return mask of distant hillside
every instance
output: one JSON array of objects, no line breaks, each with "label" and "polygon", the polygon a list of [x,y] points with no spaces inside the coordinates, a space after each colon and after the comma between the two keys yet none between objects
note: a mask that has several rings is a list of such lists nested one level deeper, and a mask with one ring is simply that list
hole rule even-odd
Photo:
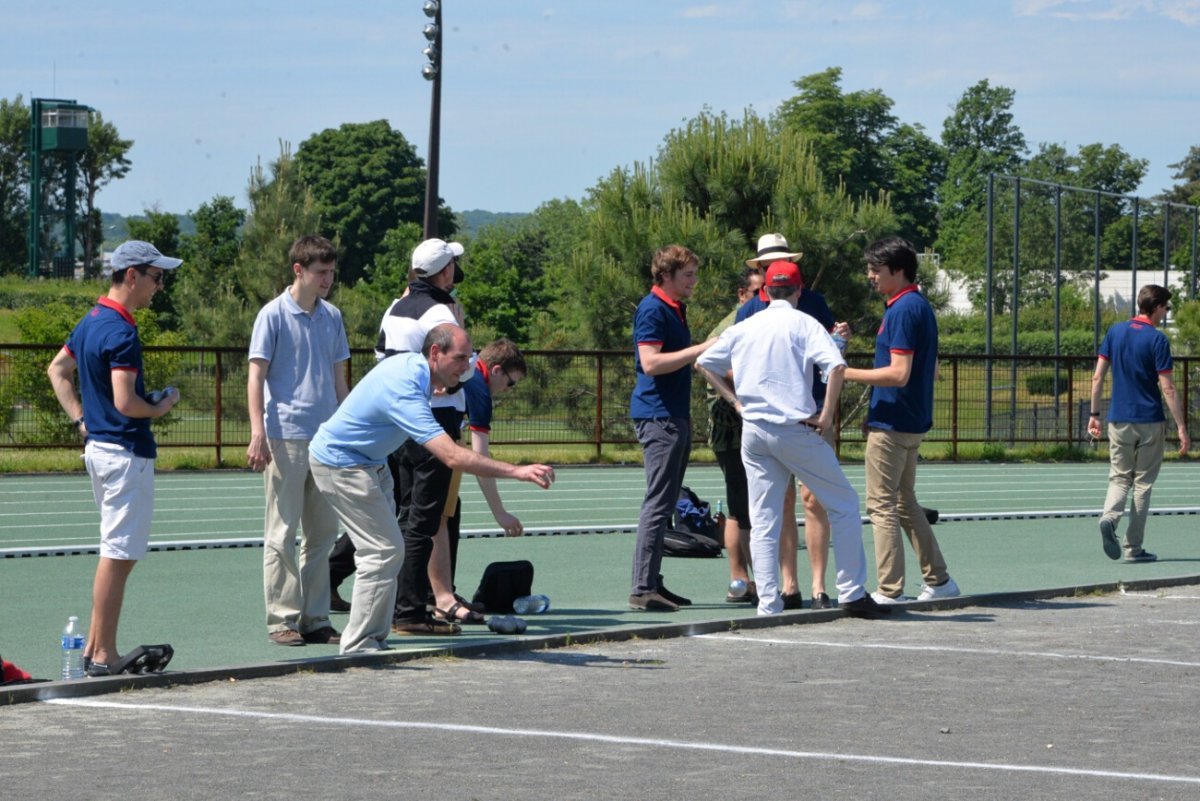
[{"label": "distant hillside", "polygon": [[467,236],[473,236],[480,230],[491,225],[517,222],[528,216],[528,213],[500,212],[493,212],[482,210],[469,210],[456,214],[460,234]]},{"label": "distant hillside", "polygon": [[[128,231],[127,217],[115,213],[101,212],[101,217],[104,234],[103,249],[112,250],[129,238]],[[183,214],[176,214],[179,224],[180,235],[194,235],[196,231],[195,223],[189,215]],[[135,215],[132,219],[144,219],[144,215]]]}]

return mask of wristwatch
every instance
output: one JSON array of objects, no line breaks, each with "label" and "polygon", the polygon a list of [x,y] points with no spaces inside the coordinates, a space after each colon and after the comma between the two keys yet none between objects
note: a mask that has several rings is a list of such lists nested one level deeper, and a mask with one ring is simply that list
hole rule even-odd
[{"label": "wristwatch", "polygon": [[84,419],[82,416],[73,421],[73,425],[76,430],[81,429],[84,423]]}]

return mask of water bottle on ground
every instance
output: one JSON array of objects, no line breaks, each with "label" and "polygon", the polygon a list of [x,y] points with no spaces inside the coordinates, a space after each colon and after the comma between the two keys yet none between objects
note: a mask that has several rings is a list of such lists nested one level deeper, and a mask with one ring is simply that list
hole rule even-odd
[{"label": "water bottle on ground", "polygon": [[83,662],[84,638],[78,616],[70,616],[67,624],[62,633],[61,640],[61,680],[67,680],[82,679],[85,674]]},{"label": "water bottle on ground", "polygon": [[516,614],[521,615],[530,615],[541,614],[549,610],[550,606],[550,600],[548,596],[539,594],[519,597],[513,601],[513,609]]}]

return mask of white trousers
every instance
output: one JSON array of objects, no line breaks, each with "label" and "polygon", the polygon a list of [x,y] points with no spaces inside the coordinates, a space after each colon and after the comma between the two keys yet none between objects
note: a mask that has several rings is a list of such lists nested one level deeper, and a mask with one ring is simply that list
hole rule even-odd
[{"label": "white trousers", "polygon": [[815,429],[803,424],[788,425],[744,420],[741,455],[747,472],[751,529],[750,549],[759,600],[758,615],[778,614],[784,610],[778,583],[778,561],[783,499],[793,475],[807,487],[827,511],[837,571],[836,576],[839,604],[863,597],[866,578],[866,562],[858,495],[848,481],[833,450]]}]

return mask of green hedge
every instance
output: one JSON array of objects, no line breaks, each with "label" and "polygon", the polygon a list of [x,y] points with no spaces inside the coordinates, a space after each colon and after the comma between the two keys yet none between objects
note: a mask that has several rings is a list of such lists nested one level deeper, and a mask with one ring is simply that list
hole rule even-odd
[{"label": "green hedge", "polygon": [[[943,335],[939,337],[939,352],[949,354],[985,355],[985,340],[981,335],[972,333]],[[1033,331],[1018,333],[1018,355],[1054,356],[1055,338],[1053,331]],[[1089,330],[1063,330],[1060,336],[1060,356],[1090,356],[1095,354],[1093,332]],[[993,354],[1006,356],[1011,350],[1011,335],[1007,334],[1003,336],[993,335]]]}]

